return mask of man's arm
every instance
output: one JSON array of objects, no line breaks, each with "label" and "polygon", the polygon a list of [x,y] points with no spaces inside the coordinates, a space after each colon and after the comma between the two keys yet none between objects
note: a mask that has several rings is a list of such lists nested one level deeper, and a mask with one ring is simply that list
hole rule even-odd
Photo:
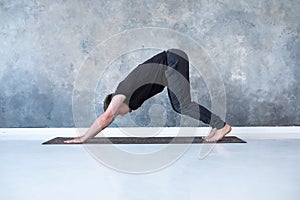
[{"label": "man's arm", "polygon": [[112,123],[112,122],[118,114],[119,107],[121,106],[125,99],[125,96],[123,95],[117,95],[115,96],[114,96],[106,111],[94,121],[94,122],[85,134],[81,136],[75,138],[71,140],[65,141],[65,143],[83,143],[87,140],[94,137],[100,132]]}]

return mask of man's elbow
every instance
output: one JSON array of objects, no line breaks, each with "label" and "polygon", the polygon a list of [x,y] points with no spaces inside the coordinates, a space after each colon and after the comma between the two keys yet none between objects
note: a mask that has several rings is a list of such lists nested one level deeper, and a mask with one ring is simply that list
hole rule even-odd
[{"label": "man's elbow", "polygon": [[104,125],[111,123],[109,122],[113,121],[114,117],[114,113],[109,111],[107,111],[101,115],[98,119],[98,123],[102,124],[106,124]]}]

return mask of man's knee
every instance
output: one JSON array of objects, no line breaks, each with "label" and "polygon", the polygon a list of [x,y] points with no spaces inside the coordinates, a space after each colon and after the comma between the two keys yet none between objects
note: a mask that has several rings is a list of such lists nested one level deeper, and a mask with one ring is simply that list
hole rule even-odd
[{"label": "man's knee", "polygon": [[189,103],[184,103],[186,104],[174,105],[172,103],[172,107],[174,111],[180,114],[186,115],[190,115],[188,114],[192,111],[190,110],[195,108],[191,108],[191,104]]}]

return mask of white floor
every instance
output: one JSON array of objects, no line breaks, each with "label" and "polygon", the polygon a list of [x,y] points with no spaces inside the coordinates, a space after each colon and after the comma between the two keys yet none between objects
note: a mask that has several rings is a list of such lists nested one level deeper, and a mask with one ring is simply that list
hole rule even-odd
[{"label": "white floor", "polygon": [[[41,145],[42,142],[57,136],[70,136],[76,133],[71,129],[0,129],[0,200],[30,200],[41,199],[46,200],[75,199],[136,200],[177,199],[182,200],[193,199],[197,200],[204,199],[232,200],[237,199],[275,199],[300,200],[300,127],[273,127],[259,128],[235,128],[231,135],[236,135],[248,142],[244,144],[217,144],[211,152],[203,159],[199,159],[199,150],[206,144],[193,144],[175,163],[153,173],[141,174],[124,173],[112,169],[98,162],[80,145]],[[163,148],[163,145],[119,145],[119,147],[132,151],[142,152],[150,148]],[[203,128],[196,133],[201,135],[206,134],[207,129]],[[116,129],[107,129],[106,133],[113,132],[117,136]],[[141,132],[143,129],[129,129]],[[168,129],[168,134],[176,129]],[[190,129],[186,129],[187,135]]]}]

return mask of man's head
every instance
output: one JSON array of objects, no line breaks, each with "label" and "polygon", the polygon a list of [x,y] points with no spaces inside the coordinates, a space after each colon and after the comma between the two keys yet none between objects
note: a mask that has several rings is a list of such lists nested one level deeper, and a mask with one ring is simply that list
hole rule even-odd
[{"label": "man's head", "polygon": [[107,95],[104,101],[103,105],[104,113],[106,111],[111,101],[114,94],[115,93],[110,93],[112,94]]}]

